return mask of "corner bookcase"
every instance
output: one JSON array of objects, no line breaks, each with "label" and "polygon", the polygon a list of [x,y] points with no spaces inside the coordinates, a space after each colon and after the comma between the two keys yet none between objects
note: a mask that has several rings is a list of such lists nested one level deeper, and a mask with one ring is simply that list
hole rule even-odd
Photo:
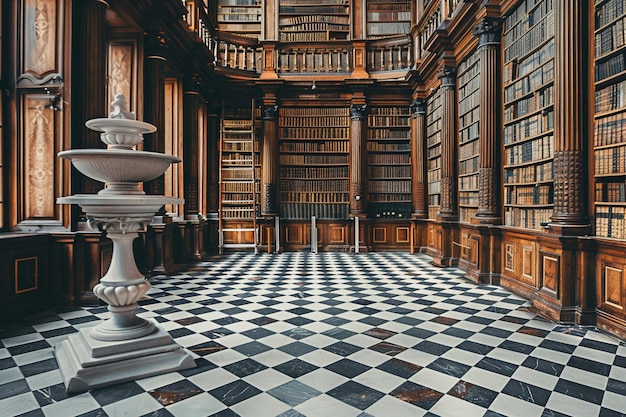
[{"label": "corner bookcase", "polygon": [[326,0],[322,2],[311,0],[279,0],[279,41],[284,42],[320,42],[331,40],[345,40],[349,38],[350,23],[349,0]]},{"label": "corner bookcase", "polygon": [[459,159],[458,172],[459,207],[459,221],[464,222],[470,222],[470,219],[476,215],[478,209],[479,191],[479,129],[480,107],[480,66],[479,53],[475,51],[460,63],[457,70],[458,96]]},{"label": "corner bookcase", "polygon": [[441,198],[441,157],[442,105],[441,88],[437,88],[427,100],[426,117],[427,175],[428,201],[428,219],[435,219],[440,210]]},{"label": "corner bookcase", "polygon": [[217,0],[217,21],[219,29],[223,31],[235,33],[246,36],[259,38],[261,33],[261,28],[263,16],[262,11],[262,0]]},{"label": "corner bookcase", "polygon": [[595,1],[595,92],[594,105],[595,117],[594,130],[595,226],[595,235],[621,239],[626,238],[626,227],[624,219],[626,212],[626,67],[625,63],[626,43],[626,1],[620,0]]},{"label": "corner bookcase", "polygon": [[371,107],[368,117],[367,166],[367,190],[368,194],[367,207],[368,217],[375,218],[410,218],[412,203],[411,187],[410,132],[409,120],[411,111],[408,107]]},{"label": "corner bookcase", "polygon": [[349,212],[349,128],[350,122],[349,109],[345,107],[306,107],[280,107],[279,112],[279,137],[280,163],[279,174],[280,184],[279,203],[280,217],[286,219],[311,219],[312,215],[319,219],[347,219]]},{"label": "corner bookcase", "polygon": [[366,26],[367,38],[374,38],[392,35],[406,34],[410,33],[411,25],[411,0],[366,0],[367,11]]},{"label": "corner bookcase", "polygon": [[554,81],[554,17],[552,0],[527,0],[521,2],[505,20],[504,45],[504,191],[504,225],[530,229],[540,229],[545,222],[549,222],[553,212],[553,168],[554,146],[553,130],[554,125],[553,87]]}]

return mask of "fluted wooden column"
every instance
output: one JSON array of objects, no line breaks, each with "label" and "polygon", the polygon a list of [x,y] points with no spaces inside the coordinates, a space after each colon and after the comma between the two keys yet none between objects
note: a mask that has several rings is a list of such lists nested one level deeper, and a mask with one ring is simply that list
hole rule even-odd
[{"label": "fluted wooden column", "polygon": [[568,226],[583,226],[589,223],[587,211],[585,187],[586,171],[583,150],[583,145],[587,133],[585,126],[588,98],[588,89],[586,81],[585,70],[588,66],[586,61],[590,57],[585,53],[588,42],[587,2],[583,0],[562,0],[554,3],[555,31],[554,131],[554,210],[551,223]]},{"label": "fluted wooden column", "polygon": [[413,114],[411,120],[411,152],[412,168],[411,166],[412,194],[413,218],[428,218],[428,212],[426,190],[426,160],[425,156],[426,136],[426,100],[419,98],[410,103]]},{"label": "fluted wooden column", "polygon": [[499,207],[500,195],[500,179],[497,155],[500,149],[500,112],[493,109],[500,109],[501,83],[499,58],[500,54],[500,43],[501,23],[498,19],[485,18],[474,29],[474,33],[479,39],[480,88],[479,155],[479,205],[476,216],[479,224],[500,224],[502,219]]},{"label": "fluted wooden column", "polygon": [[366,117],[367,105],[363,103],[358,104],[351,104],[350,109],[350,116],[351,120],[350,131],[350,156],[351,160],[350,169],[350,214],[356,216],[366,215],[366,144],[366,131],[364,124]]},{"label": "fluted wooden column", "polygon": [[262,215],[267,216],[274,216],[279,213],[278,200],[278,185],[279,169],[278,160],[279,156],[278,145],[278,106],[274,95],[264,97],[263,104],[263,126],[262,179],[263,183],[262,192]]},{"label": "fluted wooden column", "polygon": [[208,213],[218,213],[219,207],[219,168],[221,163],[219,160],[219,131],[220,113],[219,104],[215,101],[208,103],[208,126],[207,130],[208,138],[208,151],[207,155],[208,171],[208,186],[207,201],[206,205]]},{"label": "fluted wooden column", "polygon": [[[77,42],[76,47],[73,51],[74,56],[81,57],[74,62],[72,69],[74,86],[71,101],[74,126],[73,125],[72,148],[103,148],[99,133],[85,127],[85,121],[95,118],[107,117],[109,112],[106,103],[106,39],[105,16],[108,5],[104,0],[85,0],[78,2],[74,2],[74,9],[76,25],[73,29],[74,33],[81,33],[76,38]],[[79,174],[72,182],[72,193],[96,193],[102,189],[102,183],[88,178]]]},{"label": "fluted wooden column", "polygon": [[185,201],[184,208],[184,214],[186,219],[198,219],[199,209],[199,202],[198,198],[199,194],[198,186],[199,182],[199,166],[201,156],[198,151],[200,148],[200,137],[198,108],[200,107],[202,99],[198,90],[201,81],[196,74],[186,76],[183,85],[184,89],[183,102],[183,153],[184,197]]},{"label": "fluted wooden column", "polygon": [[[145,44],[146,52],[144,62],[144,121],[152,124],[157,127],[157,131],[153,133],[144,135],[144,150],[155,152],[164,152],[165,148],[163,129],[165,118],[165,87],[164,80],[165,76],[166,48],[166,41],[164,33],[156,31],[147,33],[145,37]],[[164,175],[143,184],[147,194],[164,194]]]},{"label": "fluted wooden column", "polygon": [[456,67],[446,65],[441,70],[440,74],[442,93],[442,125],[441,156],[441,206],[439,216],[442,221],[453,221],[458,220],[458,214],[456,176],[457,147],[456,112],[457,105],[456,100]]}]

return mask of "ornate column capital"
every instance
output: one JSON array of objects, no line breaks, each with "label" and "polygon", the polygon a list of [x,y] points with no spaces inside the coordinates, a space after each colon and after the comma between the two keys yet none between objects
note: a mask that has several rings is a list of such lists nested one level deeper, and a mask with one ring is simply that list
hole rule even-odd
[{"label": "ornate column capital", "polygon": [[166,61],[168,45],[165,33],[161,31],[155,31],[146,33],[145,38],[145,42],[146,58],[151,59],[158,59]]},{"label": "ornate column capital", "polygon": [[424,116],[426,113],[427,106],[427,102],[425,99],[421,98],[416,98],[418,99],[415,99],[411,102],[410,107],[413,113],[417,116]]},{"label": "ornate column capital", "polygon": [[264,105],[262,109],[263,117],[264,120],[274,120],[278,116],[278,112],[279,106],[277,105]]},{"label": "ornate column capital", "polygon": [[446,88],[450,88],[454,89],[456,86],[456,79],[457,67],[449,65],[445,65],[438,71],[438,76],[441,81],[441,87]]},{"label": "ornate column capital", "polygon": [[479,38],[479,46],[496,45],[500,45],[500,39],[502,27],[502,22],[500,19],[489,17],[484,17],[480,22],[473,30],[473,34]]},{"label": "ornate column capital", "polygon": [[350,116],[352,120],[362,120],[366,115],[367,108],[367,104],[354,104],[350,105]]}]

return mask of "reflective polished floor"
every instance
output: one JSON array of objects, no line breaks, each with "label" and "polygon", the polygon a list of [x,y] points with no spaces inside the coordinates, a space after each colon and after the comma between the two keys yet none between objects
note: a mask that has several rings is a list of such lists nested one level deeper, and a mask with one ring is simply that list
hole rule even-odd
[{"label": "reflective polished floor", "polygon": [[598,330],[547,322],[534,314],[525,300],[498,286],[477,285],[464,278],[462,271],[454,268],[435,268],[427,256],[404,253],[296,253],[276,254],[236,253],[189,266],[183,273],[149,278],[153,288],[140,303],[139,315],[154,320],[195,357],[197,367],[67,396],[53,351],[55,345],[74,332],[108,317],[107,307],[81,308],[53,312],[0,328],[0,416],[168,416],[315,417],[524,416],[626,416],[626,343]]}]

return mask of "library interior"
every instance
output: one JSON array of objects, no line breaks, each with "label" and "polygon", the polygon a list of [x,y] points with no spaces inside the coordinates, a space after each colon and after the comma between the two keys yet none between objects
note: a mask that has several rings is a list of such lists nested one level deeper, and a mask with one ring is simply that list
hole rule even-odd
[{"label": "library interior", "polygon": [[243,417],[562,416],[624,416],[626,406],[626,0],[2,0],[0,14],[0,407],[7,416],[239,416]]}]

